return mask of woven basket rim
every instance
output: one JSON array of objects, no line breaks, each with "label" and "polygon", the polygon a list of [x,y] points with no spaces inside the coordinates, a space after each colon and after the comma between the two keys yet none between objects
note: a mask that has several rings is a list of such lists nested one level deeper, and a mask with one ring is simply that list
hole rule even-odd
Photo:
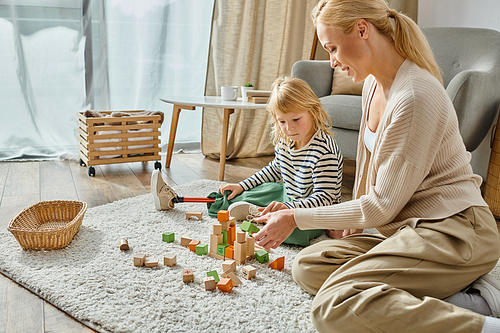
[{"label": "woven basket rim", "polygon": [[[53,200],[49,201],[41,201],[30,206],[24,209],[11,220],[6,230],[13,231],[17,231],[35,233],[43,233],[52,232],[69,228],[73,224],[77,223],[81,216],[86,212],[87,208],[87,203],[83,201],[75,200]],[[54,228],[36,229],[16,226],[15,223],[19,221],[20,218],[30,210],[38,209],[40,206],[53,205],[60,204],[58,203],[63,203],[69,205],[81,205],[81,206],[77,214],[69,221],[64,225],[60,227]]]}]

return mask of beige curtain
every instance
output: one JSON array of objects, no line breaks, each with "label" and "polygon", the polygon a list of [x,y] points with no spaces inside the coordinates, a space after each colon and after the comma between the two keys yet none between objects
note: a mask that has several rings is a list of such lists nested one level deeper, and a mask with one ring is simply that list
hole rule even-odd
[{"label": "beige curtain", "polygon": [[[270,90],[273,81],[279,76],[290,74],[292,65],[298,60],[309,58],[314,35],[314,29],[310,14],[318,0],[254,0],[250,1],[216,0],[215,5],[207,76],[206,95],[220,95],[220,86],[227,85],[241,86],[250,81],[257,89]],[[227,158],[264,156],[275,154],[270,139],[270,125],[267,111],[263,109],[254,110],[236,110],[230,117],[227,152]],[[217,109],[205,108],[203,113],[202,142],[202,154],[214,158],[219,158],[222,129],[223,110]]]}]

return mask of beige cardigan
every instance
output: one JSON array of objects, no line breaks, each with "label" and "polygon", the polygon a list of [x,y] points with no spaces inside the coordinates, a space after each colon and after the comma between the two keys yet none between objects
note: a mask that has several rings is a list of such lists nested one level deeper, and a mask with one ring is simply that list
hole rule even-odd
[{"label": "beige cardigan", "polygon": [[365,80],[363,91],[363,114],[358,144],[356,179],[354,185],[353,200],[336,205],[305,209],[296,209],[294,214],[295,220],[299,229],[356,229],[377,228],[383,235],[390,236],[403,225],[416,226],[418,220],[441,219],[455,214],[471,206],[487,206],[480,193],[481,176],[474,175],[470,163],[471,154],[466,150],[459,132],[457,117],[451,101],[441,83],[427,71],[406,60],[399,69],[390,91],[386,110],[378,128],[373,154],[369,153],[364,144],[363,137],[367,110],[377,83],[372,75]]}]

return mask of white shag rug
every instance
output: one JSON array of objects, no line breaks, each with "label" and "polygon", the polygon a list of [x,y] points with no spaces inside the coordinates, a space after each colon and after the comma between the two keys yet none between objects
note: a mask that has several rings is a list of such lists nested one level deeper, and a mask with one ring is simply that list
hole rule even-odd
[{"label": "white shag rug", "polygon": [[[22,250],[12,234],[6,230],[0,230],[0,271],[81,322],[101,332],[279,332],[285,330],[289,332],[316,332],[310,320],[310,309],[313,296],[303,291],[292,279],[291,266],[295,255],[300,251],[299,247],[283,245],[270,253],[270,261],[261,265],[255,258],[247,263],[257,268],[256,278],[247,281],[241,277],[241,265],[237,269],[237,274],[243,282],[229,293],[204,290],[203,280],[208,271],[217,270],[219,277],[222,273],[222,261],[204,255],[200,256],[180,245],[180,238],[184,234],[208,244],[212,226],[217,220],[208,216],[206,204],[198,203],[179,203],[169,212],[155,210],[152,195],[148,194],[88,209],[79,232],[68,246],[62,250],[44,251]],[[216,190],[222,182],[202,180],[174,188],[179,196],[203,197]],[[144,253],[151,257],[160,259],[161,266],[153,268],[133,266],[134,253]],[[172,267],[163,266],[163,257],[168,251],[177,254],[177,265]],[[279,256],[285,256],[285,268],[278,272],[267,265]],[[194,269],[194,283],[183,283],[181,273],[183,269]],[[185,218],[185,211],[203,211],[203,221]],[[162,241],[163,232],[175,232],[175,242],[167,243]],[[122,238],[127,238],[131,248],[128,252],[119,250],[119,243]],[[327,237],[322,235],[318,241]]]}]

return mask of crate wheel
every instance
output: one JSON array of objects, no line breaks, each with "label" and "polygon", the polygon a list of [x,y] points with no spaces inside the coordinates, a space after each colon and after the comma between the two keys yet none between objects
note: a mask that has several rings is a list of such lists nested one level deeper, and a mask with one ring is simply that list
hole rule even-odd
[{"label": "crate wheel", "polygon": [[86,165],[82,159],[80,157],[79,162],[80,166],[86,166]]},{"label": "crate wheel", "polygon": [[91,165],[88,169],[88,175],[92,177],[95,176],[95,168],[92,166]]},{"label": "crate wheel", "polygon": [[161,170],[161,163],[157,161],[156,160],[154,167],[156,168],[154,169]]}]

